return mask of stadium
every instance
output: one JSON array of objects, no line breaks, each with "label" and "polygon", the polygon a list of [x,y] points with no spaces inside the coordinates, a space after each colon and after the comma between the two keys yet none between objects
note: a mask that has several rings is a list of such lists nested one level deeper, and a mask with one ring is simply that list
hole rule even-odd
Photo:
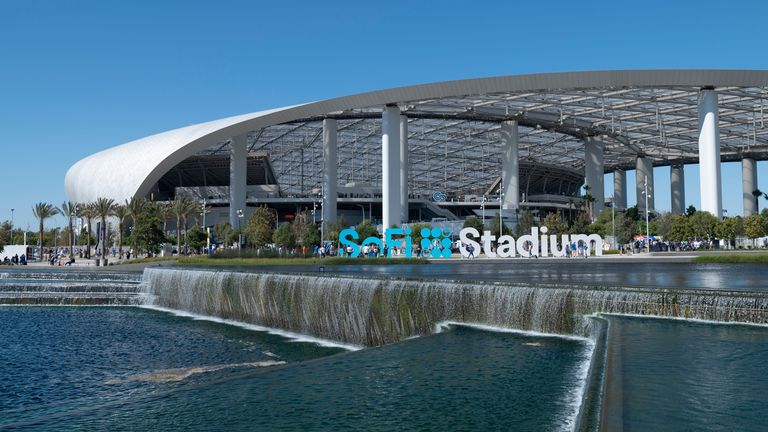
[{"label": "stadium", "polygon": [[[725,192],[743,194],[745,216],[756,213],[757,161],[768,158],[768,134],[764,119],[768,72],[728,70],[655,70],[651,71],[599,71],[508,76],[433,83],[382,90],[235,116],[175,129],[109,148],[77,162],[66,174],[66,193],[74,202],[90,202],[102,196],[121,202],[136,196],[164,202],[185,195],[213,208],[208,223],[228,220],[235,226],[239,214],[264,204],[276,210],[279,222],[290,218],[302,209],[317,210],[316,221],[332,222],[342,215],[352,224],[368,218],[385,227],[418,221],[458,221],[472,215],[488,219],[499,212],[512,225],[526,208],[536,215],[582,207],[586,192],[594,200],[589,210],[594,219],[607,205],[627,209],[627,171],[635,170],[638,211],[655,211],[654,188],[670,188],[672,213],[685,212],[685,165],[700,165],[701,210],[723,217],[720,162],[742,162],[742,190]],[[653,167],[670,167],[670,184],[654,184]],[[612,182],[612,197],[604,193],[606,182]]]}]

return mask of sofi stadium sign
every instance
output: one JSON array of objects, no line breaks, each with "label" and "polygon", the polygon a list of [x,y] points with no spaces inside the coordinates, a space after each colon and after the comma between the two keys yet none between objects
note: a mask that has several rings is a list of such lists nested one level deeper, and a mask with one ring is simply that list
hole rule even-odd
[{"label": "sofi stadium sign", "polygon": [[[481,234],[477,229],[469,227],[459,230],[459,242],[453,242],[451,229],[431,228],[421,228],[420,255],[435,258],[450,258],[457,248],[463,257],[470,257],[482,254],[490,258],[535,257],[562,257],[580,254],[587,256],[593,253],[597,256],[602,256],[603,238],[596,234],[573,234],[549,235],[547,226],[531,227],[530,234],[521,235],[517,238],[504,234],[497,239],[488,229]],[[413,233],[410,227],[403,228],[388,228],[382,237],[369,237],[358,243],[360,236],[355,230],[350,228],[342,230],[339,235],[339,239],[346,256],[359,257],[366,250],[377,250],[383,254],[385,250],[387,256],[393,256],[396,249],[401,256],[412,257],[414,253]]]}]

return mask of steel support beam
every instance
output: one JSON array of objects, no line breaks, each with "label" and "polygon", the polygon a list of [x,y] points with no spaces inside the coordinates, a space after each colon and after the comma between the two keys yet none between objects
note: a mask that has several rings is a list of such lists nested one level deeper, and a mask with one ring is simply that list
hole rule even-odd
[{"label": "steel support beam", "polygon": [[403,223],[407,223],[409,220],[409,179],[410,163],[409,156],[408,133],[408,120],[407,116],[403,115],[399,116],[400,122],[400,151],[400,168],[399,172],[400,190],[400,208],[401,214],[400,219]]},{"label": "steel support beam", "polygon": [[722,217],[722,195],[720,157],[719,120],[718,109],[718,97],[714,89],[704,87],[699,94],[698,106],[699,122],[699,138],[698,142],[699,152],[700,178],[701,210],[709,212],[719,219]]},{"label": "steel support beam", "polygon": [[654,201],[654,192],[653,169],[652,161],[649,158],[641,157],[636,158],[636,197],[637,207],[640,214],[644,214],[646,210],[645,183],[647,178],[647,188],[648,196],[647,200],[648,204],[648,211],[653,212],[655,208]]},{"label": "steel support beam", "polygon": [[231,149],[230,156],[230,196],[229,219],[230,224],[233,228],[237,228],[241,222],[238,217],[237,210],[246,211],[247,168],[247,143],[245,135],[231,137],[230,144]]},{"label": "steel support beam", "polygon": [[338,166],[337,143],[337,120],[333,119],[323,119],[323,170],[322,223],[325,225],[336,222],[337,218],[337,200],[338,196],[337,189],[338,181],[337,172]]},{"label": "steel support beam", "polygon": [[681,214],[685,213],[685,198],[684,175],[684,166],[680,164],[678,165],[670,165],[670,177],[671,199],[671,210],[672,214]]},{"label": "steel support beam", "polygon": [[613,171],[614,192],[613,199],[613,204],[615,209],[623,210],[627,208],[627,192],[626,171],[617,169]]},{"label": "steel support beam", "polygon": [[604,144],[598,137],[587,137],[585,141],[585,149],[584,153],[585,161],[585,186],[589,187],[588,193],[592,196],[594,200],[591,206],[591,217],[594,221],[599,216],[603,209],[605,200],[604,187]]},{"label": "steel support beam", "polygon": [[519,208],[519,200],[520,196],[519,185],[519,140],[518,125],[517,121],[505,121],[501,123],[502,157],[502,180],[501,185],[503,189],[503,201],[502,205],[504,210],[515,210]]},{"label": "steel support beam", "polygon": [[743,196],[743,210],[744,217],[757,214],[758,209],[757,201],[759,197],[754,197],[753,192],[758,189],[757,178],[757,167],[756,160],[751,158],[744,158],[742,161],[742,174]]},{"label": "steel support beam", "polygon": [[382,222],[384,230],[393,225],[401,226],[400,191],[400,146],[399,142],[400,132],[400,109],[396,106],[386,106],[382,114]]}]

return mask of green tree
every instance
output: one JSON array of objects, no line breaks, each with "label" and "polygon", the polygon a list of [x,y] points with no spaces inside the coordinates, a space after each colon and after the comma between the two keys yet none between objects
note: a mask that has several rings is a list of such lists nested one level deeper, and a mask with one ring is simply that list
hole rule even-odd
[{"label": "green tree", "polygon": [[137,223],[135,223],[131,238],[135,249],[140,252],[146,252],[155,254],[159,252],[165,239],[161,228],[162,224],[157,206],[153,205],[147,205],[142,207],[141,211],[136,216]]},{"label": "green tree", "polygon": [[744,226],[743,219],[737,216],[735,217],[726,218],[719,222],[715,231],[717,237],[728,241],[729,246],[734,247],[735,245],[736,238],[744,233]]},{"label": "green tree", "polygon": [[[561,235],[567,233],[568,229],[567,223],[563,219],[559,213],[549,212],[545,217],[541,224],[542,226],[546,226],[548,229],[548,234],[553,235]],[[526,232],[520,231],[517,235],[530,234],[530,229]]]},{"label": "green tree", "polygon": [[275,231],[273,235],[273,241],[275,245],[282,246],[287,249],[293,248],[295,245],[295,238],[293,229],[290,223],[284,222]]},{"label": "green tree", "polygon": [[235,243],[238,238],[238,231],[233,229],[229,222],[224,222],[219,224],[214,225],[214,239],[221,242],[226,245],[230,245]]},{"label": "green tree", "polygon": [[349,226],[344,216],[340,215],[335,222],[327,223],[326,226],[326,231],[325,235],[327,240],[334,242],[338,242],[340,232],[344,229],[348,228]]},{"label": "green tree", "polygon": [[766,228],[765,219],[761,216],[763,215],[755,214],[746,217],[743,222],[744,226],[744,232],[746,236],[754,241],[758,238],[764,236],[766,233]]},{"label": "green tree", "polygon": [[70,201],[66,201],[62,203],[60,210],[67,219],[68,234],[67,239],[68,237],[69,252],[70,256],[74,256],[74,234],[73,221],[77,214],[79,205]]},{"label": "green tree", "polygon": [[11,234],[11,227],[9,221],[4,221],[0,228],[0,252],[4,251],[4,246],[7,244],[11,244],[10,238]]},{"label": "green tree", "polygon": [[355,228],[359,236],[361,241],[362,240],[368,237],[378,237],[379,234],[376,228],[371,222],[370,220],[366,219],[359,224]]},{"label": "green tree", "polygon": [[670,228],[667,239],[674,242],[686,241],[693,237],[693,230],[690,222],[690,218],[682,214],[678,214],[673,216],[670,224]]},{"label": "green tree", "polygon": [[315,223],[308,221],[303,225],[301,244],[306,246],[309,248],[315,245],[319,245],[321,241],[320,235],[320,231]]},{"label": "green tree", "polygon": [[715,237],[715,229],[719,221],[714,215],[706,211],[698,211],[690,217],[690,222],[694,237],[710,240]]},{"label": "green tree", "polygon": [[633,218],[627,216],[626,213],[617,211],[615,214],[615,224],[616,240],[617,244],[627,244],[631,243],[634,232],[634,226],[635,222]]},{"label": "green tree", "polygon": [[187,235],[187,239],[189,247],[193,249],[199,253],[207,244],[208,236],[206,231],[202,228],[196,225],[188,229]]},{"label": "green tree", "polygon": [[[627,209],[626,209],[624,213],[627,219],[634,221],[639,221],[641,218],[641,216],[637,206],[634,206]],[[644,218],[644,214],[642,217]]]},{"label": "green tree", "polygon": [[463,228],[475,228],[481,235],[484,230],[484,226],[482,221],[478,217],[474,216],[470,216],[465,219],[463,226]]},{"label": "green tree", "polygon": [[582,234],[587,232],[588,228],[591,223],[591,217],[587,213],[583,212],[579,212],[576,217],[573,221],[569,229],[569,234]]},{"label": "green tree", "polygon": [[55,207],[49,203],[43,202],[38,202],[33,208],[33,215],[38,219],[39,225],[39,258],[42,259],[43,249],[44,221],[49,218],[59,214],[59,210]]},{"label": "green tree", "polygon": [[685,215],[689,217],[693,216],[697,211],[697,209],[692,205],[688,205],[690,206],[686,208]]},{"label": "green tree", "polygon": [[671,229],[673,220],[675,215],[669,212],[667,212],[660,214],[654,218],[654,228],[653,233],[665,239],[668,239]]},{"label": "green tree", "polygon": [[[423,239],[422,230],[426,228],[427,229],[431,230],[432,226],[428,224],[417,223],[412,226],[411,227],[412,232],[411,236],[414,247],[419,246],[420,248],[421,240]],[[482,234],[482,231],[479,232]]]},{"label": "green tree", "polygon": [[490,222],[488,228],[494,236],[498,239],[500,236],[500,228],[503,235],[512,235],[512,231],[507,225],[502,223],[502,219],[501,218],[500,213],[497,212],[494,217]]},{"label": "green tree", "polygon": [[106,222],[107,218],[111,216],[115,208],[115,203],[113,199],[111,199],[100,197],[94,203],[94,209],[95,215],[101,220],[100,235],[101,253],[102,259],[106,259],[107,253],[107,226]]},{"label": "green tree", "polygon": [[525,234],[529,234],[532,226],[533,228],[535,221],[532,212],[526,208],[521,212],[519,217],[517,226],[516,233],[518,237]]},{"label": "green tree", "polygon": [[249,244],[256,247],[263,247],[273,241],[273,227],[275,224],[275,213],[265,206],[259,206],[254,211],[246,224],[244,231],[247,237]]}]

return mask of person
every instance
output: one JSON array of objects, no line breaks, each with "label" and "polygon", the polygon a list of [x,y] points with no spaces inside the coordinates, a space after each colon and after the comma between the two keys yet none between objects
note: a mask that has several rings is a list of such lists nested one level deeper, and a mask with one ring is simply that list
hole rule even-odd
[{"label": "person", "polygon": [[468,257],[469,259],[473,259],[475,258],[474,251],[474,247],[472,244],[468,244],[470,245],[467,245],[466,249],[468,253]]}]

